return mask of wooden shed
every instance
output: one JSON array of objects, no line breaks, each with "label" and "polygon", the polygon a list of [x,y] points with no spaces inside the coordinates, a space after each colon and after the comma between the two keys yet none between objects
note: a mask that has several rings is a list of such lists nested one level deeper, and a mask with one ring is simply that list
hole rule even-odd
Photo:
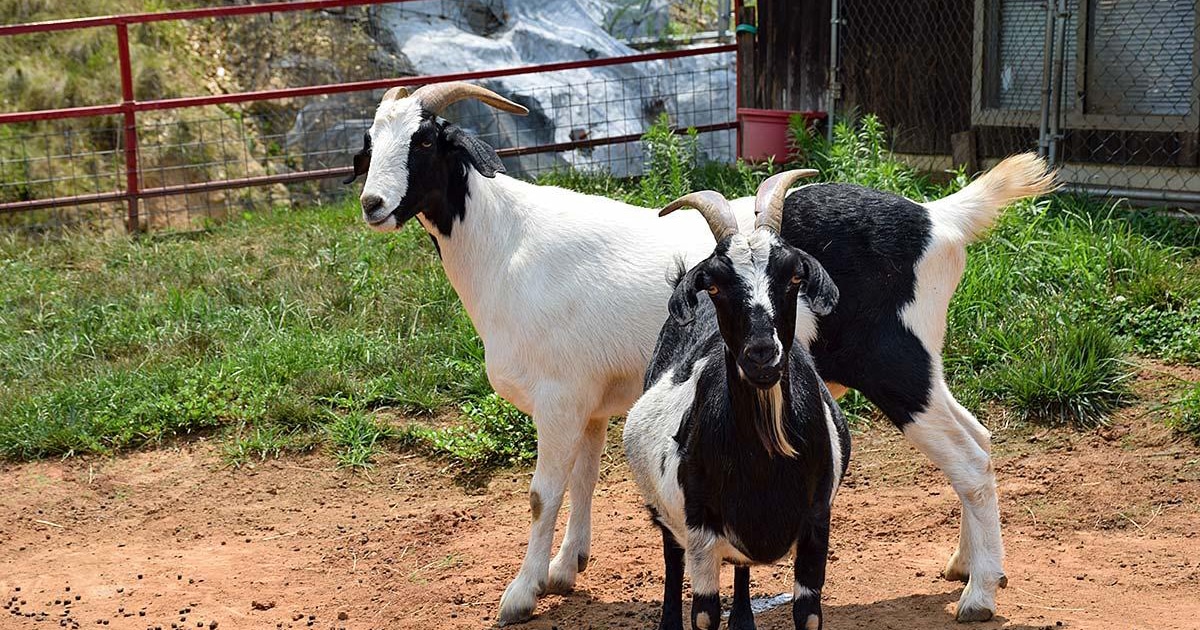
[{"label": "wooden shed", "polygon": [[1069,179],[1084,186],[1168,191],[1200,195],[1197,136],[1200,131],[1200,47],[1195,0],[791,0],[760,0],[739,10],[739,18],[757,27],[752,40],[740,34],[742,57],[739,73],[741,106],[794,110],[819,109],[841,116],[876,113],[893,134],[893,149],[915,163],[937,171],[960,162],[974,167],[1020,150],[1046,150],[1049,142]]}]

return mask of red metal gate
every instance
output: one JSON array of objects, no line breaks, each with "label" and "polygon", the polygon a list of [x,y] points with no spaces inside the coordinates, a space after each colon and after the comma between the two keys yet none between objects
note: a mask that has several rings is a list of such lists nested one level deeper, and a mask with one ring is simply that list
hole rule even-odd
[{"label": "red metal gate", "polygon": [[[469,72],[358,81],[212,95],[139,100],[135,90],[129,35],[130,25],[262,14],[320,10],[413,1],[409,0],[319,0],[272,3],[73,19],[46,22],[0,26],[0,37],[113,26],[117,39],[121,101],[117,103],[20,112],[0,113],[0,125],[120,115],[123,119],[124,188],[79,195],[55,196],[0,202],[0,215],[52,208],[119,201],[126,205],[125,229],[134,234],[145,227],[139,216],[139,201],[152,198],[345,176],[352,170],[348,167],[325,168],[146,188],[142,186],[142,166],[139,159],[138,113],[160,110],[174,110],[213,105],[242,104],[268,100],[366,91],[454,80],[473,80],[735,52],[736,44],[720,45]],[[500,149],[502,157],[588,148],[637,140],[638,134],[599,138],[574,138],[570,141]],[[697,127],[700,132],[736,129],[737,123],[733,119]]]}]

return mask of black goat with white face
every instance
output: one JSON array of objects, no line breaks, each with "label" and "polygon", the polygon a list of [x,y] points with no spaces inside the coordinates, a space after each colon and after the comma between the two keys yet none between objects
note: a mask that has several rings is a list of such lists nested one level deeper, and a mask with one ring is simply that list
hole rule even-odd
[{"label": "black goat with white face", "polygon": [[[628,414],[623,441],[633,474],[663,535],[666,576],[661,630],[682,629],[682,579],[685,557],[693,579],[692,627],[696,630],[715,630],[720,626],[719,571],[723,559],[735,562],[735,592],[729,627],[744,630],[755,627],[749,600],[749,565],[773,562],[795,549],[794,623],[802,630],[817,630],[823,625],[820,604],[828,547],[830,506],[849,459],[850,440],[844,418],[817,371],[805,343],[793,344],[798,316],[812,318],[833,311],[839,291],[819,263],[807,253],[783,242],[778,236],[779,214],[787,184],[808,173],[793,171],[770,177],[759,190],[755,230],[741,234],[725,199],[715,192],[693,193],[669,205],[663,213],[688,205],[701,210],[719,242],[714,253],[681,276],[668,305],[671,316],[662,328],[645,380],[645,393]],[[709,300],[697,300],[699,291],[707,292]],[[808,307],[797,314],[800,301]]]}]

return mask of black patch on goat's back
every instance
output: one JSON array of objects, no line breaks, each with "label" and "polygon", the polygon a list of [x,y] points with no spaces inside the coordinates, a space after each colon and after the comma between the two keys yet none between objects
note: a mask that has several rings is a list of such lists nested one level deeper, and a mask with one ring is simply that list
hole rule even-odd
[{"label": "black patch on goat's back", "polygon": [[914,334],[900,321],[900,311],[915,298],[916,265],[932,240],[932,225],[926,208],[895,194],[847,184],[817,184],[798,189],[786,199],[781,230],[783,240],[817,258],[841,293],[838,304],[830,314],[818,319],[818,335],[810,351],[823,378],[861,391],[901,427],[927,406],[932,382],[932,359]]}]

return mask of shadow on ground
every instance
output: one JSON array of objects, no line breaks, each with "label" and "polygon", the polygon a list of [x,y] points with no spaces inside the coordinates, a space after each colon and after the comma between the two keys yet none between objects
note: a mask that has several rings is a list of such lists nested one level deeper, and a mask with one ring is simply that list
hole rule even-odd
[{"label": "shadow on ground", "polygon": [[[1053,626],[1010,625],[1005,617],[999,615],[991,621],[964,626],[957,623],[950,612],[961,593],[961,588],[942,593],[904,596],[862,604],[825,605],[825,627],[834,630],[962,630],[965,626],[971,630],[989,630],[1003,628],[1007,630],[1045,630]],[[534,619],[526,624],[514,627],[521,630],[583,628],[629,628],[650,629],[659,627],[660,601],[601,602],[597,600],[585,589],[554,601]],[[757,630],[789,630],[793,628],[789,603],[756,615]],[[685,601],[685,628],[690,627]],[[724,608],[728,611],[729,601],[724,601]]]}]

